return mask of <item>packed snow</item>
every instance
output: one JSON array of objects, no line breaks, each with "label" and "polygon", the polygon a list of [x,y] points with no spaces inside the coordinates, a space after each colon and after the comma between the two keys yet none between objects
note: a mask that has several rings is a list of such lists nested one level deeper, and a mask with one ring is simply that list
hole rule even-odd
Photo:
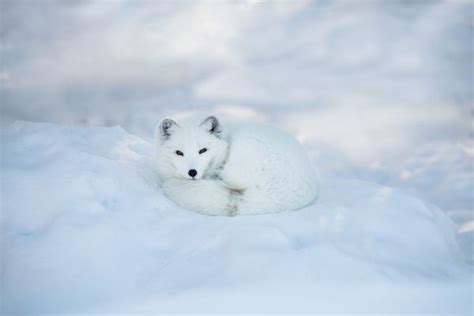
[{"label": "packed snow", "polygon": [[[473,86],[472,1],[193,1],[54,1],[0,0],[1,248],[0,303],[4,312],[234,312],[404,312],[473,313],[474,181],[472,123]],[[164,196],[152,165],[152,136],[160,119],[176,113],[197,111],[272,124],[291,133],[302,144],[321,174],[321,198],[313,205],[296,212],[247,217],[208,217],[179,208]]]},{"label": "packed snow", "polygon": [[154,146],[118,127],[81,128],[42,123],[17,122],[2,129],[2,286],[3,309],[5,313],[24,312],[236,312],[414,312],[468,313],[472,311],[472,273],[457,246],[454,227],[447,215],[438,208],[399,190],[359,180],[331,177],[323,178],[321,196],[317,203],[298,211],[253,216],[211,217],[180,209],[163,195],[151,160]]}]

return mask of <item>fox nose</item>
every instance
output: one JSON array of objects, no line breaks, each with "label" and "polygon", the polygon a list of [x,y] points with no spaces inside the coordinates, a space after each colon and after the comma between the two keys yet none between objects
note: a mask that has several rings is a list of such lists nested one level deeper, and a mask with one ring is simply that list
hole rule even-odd
[{"label": "fox nose", "polygon": [[195,169],[191,169],[188,171],[188,175],[193,178],[197,175],[197,171]]}]

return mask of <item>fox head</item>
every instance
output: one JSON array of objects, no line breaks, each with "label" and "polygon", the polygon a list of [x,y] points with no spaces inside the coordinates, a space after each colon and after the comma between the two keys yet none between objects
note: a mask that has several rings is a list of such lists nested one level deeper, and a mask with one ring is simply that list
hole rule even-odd
[{"label": "fox head", "polygon": [[228,144],[224,139],[220,122],[213,116],[209,116],[200,123],[190,122],[179,124],[173,120],[169,119],[164,119],[158,126],[156,134],[158,167],[160,172],[163,176],[193,180],[198,180],[202,178],[206,178],[213,177],[224,162],[227,156]]}]

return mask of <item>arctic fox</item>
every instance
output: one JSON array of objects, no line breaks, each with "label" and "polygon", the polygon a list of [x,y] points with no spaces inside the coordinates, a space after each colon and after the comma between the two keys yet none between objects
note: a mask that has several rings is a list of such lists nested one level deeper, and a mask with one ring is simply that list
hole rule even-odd
[{"label": "arctic fox", "polygon": [[155,134],[156,142],[156,165],[165,195],[183,208],[209,215],[224,215],[228,216],[257,214],[299,209],[314,201],[318,194],[318,179],[302,147],[287,133],[267,125],[252,123],[229,124],[223,127],[216,117],[210,116],[203,120],[189,119],[178,123],[170,119],[164,119],[159,125]]}]

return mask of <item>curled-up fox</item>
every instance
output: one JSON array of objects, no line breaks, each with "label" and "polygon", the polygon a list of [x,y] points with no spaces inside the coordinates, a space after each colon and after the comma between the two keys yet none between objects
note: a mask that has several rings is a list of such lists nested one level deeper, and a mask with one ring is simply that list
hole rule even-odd
[{"label": "curled-up fox", "polygon": [[181,207],[204,214],[228,216],[258,214],[300,209],[310,204],[317,198],[319,189],[318,178],[305,152],[298,142],[287,133],[268,125],[253,123],[235,123],[224,126],[214,115],[203,119],[190,118],[177,122],[171,119],[164,119],[159,125],[155,133],[156,143],[156,166],[165,195]]}]

